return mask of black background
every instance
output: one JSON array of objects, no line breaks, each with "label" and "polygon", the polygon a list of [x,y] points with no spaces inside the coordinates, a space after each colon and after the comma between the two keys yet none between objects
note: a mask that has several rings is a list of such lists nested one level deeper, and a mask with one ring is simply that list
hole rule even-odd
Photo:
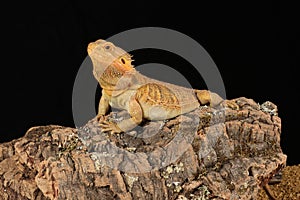
[{"label": "black background", "polygon": [[[100,38],[104,39],[118,33],[129,29],[147,26],[165,27],[179,31],[193,38],[205,48],[217,65],[224,80],[228,99],[244,96],[250,98],[260,103],[269,100],[278,105],[279,115],[282,119],[282,148],[288,156],[288,165],[300,163],[299,152],[299,102],[298,98],[299,86],[299,78],[296,70],[299,64],[299,33],[296,29],[299,24],[296,5],[276,4],[270,1],[265,1],[258,4],[240,3],[223,4],[217,3],[201,3],[197,4],[184,1],[175,2],[135,1],[97,1],[91,2],[65,1],[42,3],[31,3],[27,1],[22,3],[14,3],[6,8],[8,12],[2,19],[2,43],[1,86],[1,115],[0,142],[8,141],[23,136],[27,129],[33,126],[55,124],[74,127],[72,116],[72,90],[77,71],[87,55],[86,48],[88,43]],[[175,56],[155,51],[148,52],[138,51],[135,56],[136,64],[140,64],[153,61],[158,62],[179,68],[186,63]],[[182,73],[190,80],[193,87],[201,88],[201,84],[186,71]]]}]

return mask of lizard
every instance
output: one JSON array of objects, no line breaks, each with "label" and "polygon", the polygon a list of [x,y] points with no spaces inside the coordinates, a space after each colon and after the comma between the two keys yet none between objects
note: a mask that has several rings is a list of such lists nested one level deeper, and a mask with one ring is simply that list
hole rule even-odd
[{"label": "lizard", "polygon": [[[100,39],[88,44],[87,51],[93,65],[93,74],[102,89],[102,94],[99,102],[97,118],[102,132],[111,132],[112,134],[125,132],[133,129],[144,120],[166,120],[192,111],[196,109],[200,106],[207,105],[214,107],[218,105],[224,100],[217,94],[208,90],[201,90],[184,87],[150,78],[139,73],[134,67],[132,63],[133,60],[131,55],[121,48],[106,40]],[[129,113],[130,117],[117,123],[105,120],[105,115],[108,111],[110,107],[125,110]],[[233,101],[231,106],[238,107]]]}]

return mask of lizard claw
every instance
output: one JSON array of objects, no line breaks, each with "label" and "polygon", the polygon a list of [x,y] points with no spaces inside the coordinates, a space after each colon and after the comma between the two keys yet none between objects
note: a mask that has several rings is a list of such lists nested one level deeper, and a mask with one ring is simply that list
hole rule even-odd
[{"label": "lizard claw", "polygon": [[101,132],[109,132],[109,131],[113,134],[124,132],[117,126],[117,124],[112,122],[106,121],[101,121],[99,125],[101,128]]},{"label": "lizard claw", "polygon": [[105,120],[105,116],[100,114],[99,114],[96,116],[96,120],[100,122],[100,123],[104,121]]}]

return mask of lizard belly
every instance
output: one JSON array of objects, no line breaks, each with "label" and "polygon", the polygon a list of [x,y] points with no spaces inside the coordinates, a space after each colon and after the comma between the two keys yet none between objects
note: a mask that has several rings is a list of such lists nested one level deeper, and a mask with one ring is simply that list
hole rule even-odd
[{"label": "lizard belly", "polygon": [[199,104],[195,103],[194,104],[178,106],[175,107],[171,106],[170,107],[166,106],[161,106],[157,105],[153,106],[154,105],[141,104],[141,105],[143,112],[143,116],[145,119],[152,120],[163,120],[173,118],[177,116],[194,110],[199,107]]}]

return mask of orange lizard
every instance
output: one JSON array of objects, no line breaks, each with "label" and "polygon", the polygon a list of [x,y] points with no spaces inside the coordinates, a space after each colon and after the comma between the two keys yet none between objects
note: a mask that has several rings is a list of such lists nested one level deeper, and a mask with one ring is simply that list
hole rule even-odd
[{"label": "orange lizard", "polygon": [[[149,78],[139,73],[132,65],[132,56],[120,48],[109,42],[100,39],[89,44],[87,50],[93,64],[93,73],[102,88],[102,95],[99,104],[97,117],[103,132],[119,133],[131,130],[141,123],[143,119],[152,120],[162,120],[169,119],[194,110],[202,105],[209,105],[214,107],[224,101],[218,94],[205,90],[199,90],[187,88]],[[120,122],[116,123],[104,120],[104,115],[107,113],[110,106],[114,108],[127,110],[131,117]]]}]

